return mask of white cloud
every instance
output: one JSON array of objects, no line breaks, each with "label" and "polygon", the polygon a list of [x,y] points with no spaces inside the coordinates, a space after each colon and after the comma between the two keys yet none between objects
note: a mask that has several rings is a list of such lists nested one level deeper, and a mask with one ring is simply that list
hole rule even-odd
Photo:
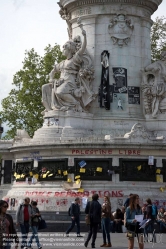
[{"label": "white cloud", "polygon": [[25,0],[12,0],[13,4],[17,10],[18,9],[25,3]]}]

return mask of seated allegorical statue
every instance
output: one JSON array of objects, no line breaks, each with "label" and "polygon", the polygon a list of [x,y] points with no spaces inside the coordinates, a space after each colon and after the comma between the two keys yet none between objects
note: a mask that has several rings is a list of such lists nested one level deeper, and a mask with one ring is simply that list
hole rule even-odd
[{"label": "seated allegorical statue", "polygon": [[156,118],[158,113],[165,113],[166,111],[166,51],[165,51],[161,53],[161,60],[155,62],[146,67],[143,74],[143,83],[142,87],[143,95],[144,102],[145,114],[151,114],[153,118]]},{"label": "seated allegorical statue", "polygon": [[[67,58],[63,61],[58,64],[54,65],[53,69],[49,75],[49,83],[42,86],[42,102],[45,108],[45,113],[52,110],[56,110],[65,111],[72,110],[76,112],[87,112],[88,107],[91,101],[95,98],[95,94],[93,93],[91,83],[94,78],[93,76],[94,72],[93,68],[89,68],[85,63],[84,59],[87,42],[86,33],[82,27],[82,34],[84,38],[82,44],[79,35],[72,40],[70,40],[64,44],[63,49],[63,53]],[[60,79],[54,79],[55,72],[60,72]]]}]

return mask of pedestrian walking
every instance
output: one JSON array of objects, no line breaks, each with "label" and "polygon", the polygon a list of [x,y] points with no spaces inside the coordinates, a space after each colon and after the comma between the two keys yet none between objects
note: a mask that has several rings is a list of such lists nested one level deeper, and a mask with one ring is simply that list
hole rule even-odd
[{"label": "pedestrian walking", "polygon": [[[102,226],[103,242],[103,244],[99,247],[112,247],[111,243],[110,234],[110,223],[111,219],[110,221],[111,213],[111,207],[110,198],[107,196],[104,197],[104,202],[102,206],[102,215],[101,213],[102,220],[101,222]],[[106,243],[106,236],[107,238],[108,243]]]},{"label": "pedestrian walking", "polygon": [[34,238],[35,238],[38,249],[42,249],[42,247],[39,241],[38,234],[39,216],[40,218],[41,216],[39,210],[37,207],[37,203],[36,201],[32,201],[31,203],[32,207],[32,215],[31,224],[32,234],[28,243],[28,248],[31,248],[32,243]]},{"label": "pedestrian walking", "polygon": [[77,237],[83,237],[80,234],[80,198],[77,197],[75,200],[75,202],[71,204],[70,211],[71,218],[71,222],[72,222],[70,226],[67,230],[66,232],[66,236],[68,237],[70,232],[71,232],[75,225],[76,223],[77,227]]},{"label": "pedestrian walking", "polygon": [[[139,229],[139,222],[135,219],[135,215],[139,215],[143,213],[142,212],[141,208],[139,204],[139,196],[135,194],[130,198],[130,202],[129,206],[126,211],[126,216],[127,230],[132,231],[136,233],[138,239],[139,249],[143,249],[144,247],[144,242],[143,238],[142,229]],[[134,247],[134,238],[129,238],[128,241],[128,249],[133,249]]]},{"label": "pedestrian walking", "polygon": [[94,248],[95,248],[95,241],[97,236],[97,232],[99,223],[101,223],[101,205],[98,201],[99,197],[98,194],[94,194],[92,197],[92,201],[87,203],[85,210],[85,214],[90,216],[90,228],[87,239],[86,240],[84,244],[86,248],[87,247],[89,242],[92,236],[92,240],[91,247]]},{"label": "pedestrian walking", "polygon": [[29,227],[31,226],[31,222],[32,208],[30,204],[30,198],[26,197],[24,200],[24,203],[20,205],[19,206],[16,212],[16,223],[17,227],[19,225],[21,230],[22,238],[21,248],[27,248],[27,239],[29,231]]},{"label": "pedestrian walking", "polygon": [[15,248],[19,247],[18,246],[19,241],[18,238],[16,231],[14,227],[13,219],[12,216],[6,213],[7,212],[8,204],[6,201],[2,200],[0,200],[0,248],[6,249],[10,249],[11,248],[11,244],[15,239]]},{"label": "pedestrian walking", "polygon": [[145,240],[149,241],[148,240],[148,234],[150,231],[153,235],[152,241],[153,239],[154,241],[154,224],[155,220],[152,215],[152,202],[150,198],[149,197],[146,201],[147,204],[146,209],[146,219],[150,219],[150,220],[147,224],[144,229],[145,236]]}]

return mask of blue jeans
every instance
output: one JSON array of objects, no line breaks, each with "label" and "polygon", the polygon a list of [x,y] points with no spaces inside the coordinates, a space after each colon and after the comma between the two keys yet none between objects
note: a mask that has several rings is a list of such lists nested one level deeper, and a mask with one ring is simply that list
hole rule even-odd
[{"label": "blue jeans", "polygon": [[111,242],[110,237],[110,218],[102,218],[102,227],[103,239],[103,243],[106,244],[106,237],[107,235],[108,244],[112,243]]},{"label": "blue jeans", "polygon": [[29,222],[28,221],[24,221],[24,224],[20,224],[21,233],[22,235],[22,239],[21,248],[26,247],[27,247],[27,239],[29,231]]},{"label": "blue jeans", "polygon": [[145,240],[149,241],[148,240],[148,233],[152,233],[152,240],[154,243],[155,239],[155,233],[154,224],[154,220],[152,220],[145,226],[144,230],[144,234]]},{"label": "blue jeans", "polygon": [[162,232],[163,228],[166,228],[166,223],[162,222],[164,221],[159,221],[160,227],[160,232]]},{"label": "blue jeans", "polygon": [[154,220],[152,220],[145,226],[144,230],[146,235],[148,236],[148,233],[153,233],[154,231]]},{"label": "blue jeans", "polygon": [[76,219],[71,219],[72,223],[66,232],[66,234],[69,234],[74,227],[76,222],[77,226],[77,235],[80,234],[80,218],[78,217],[74,218]]},{"label": "blue jeans", "polygon": [[32,234],[28,243],[28,247],[31,247],[32,242],[34,238],[35,238],[38,249],[39,247],[40,249],[41,245],[39,241],[38,234],[38,227],[37,226],[33,226],[31,227],[32,231]]}]

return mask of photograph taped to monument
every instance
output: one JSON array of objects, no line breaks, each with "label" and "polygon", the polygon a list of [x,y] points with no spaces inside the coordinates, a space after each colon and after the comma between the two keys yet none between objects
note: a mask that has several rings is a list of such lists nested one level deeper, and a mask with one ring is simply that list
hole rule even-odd
[{"label": "photograph taped to monument", "polygon": [[140,102],[140,88],[138,87],[129,86],[128,89],[128,103],[131,104],[138,104],[139,106]]},{"label": "photograph taped to monument", "polygon": [[113,75],[115,82],[116,83],[112,85],[114,86],[113,91],[115,93],[127,93],[127,69],[119,67],[115,67],[114,69],[113,67]]},{"label": "photograph taped to monument", "polygon": [[128,98],[127,94],[113,93],[113,103],[111,105],[111,110],[118,112],[123,112],[127,110],[127,102],[128,102],[127,98]]}]

